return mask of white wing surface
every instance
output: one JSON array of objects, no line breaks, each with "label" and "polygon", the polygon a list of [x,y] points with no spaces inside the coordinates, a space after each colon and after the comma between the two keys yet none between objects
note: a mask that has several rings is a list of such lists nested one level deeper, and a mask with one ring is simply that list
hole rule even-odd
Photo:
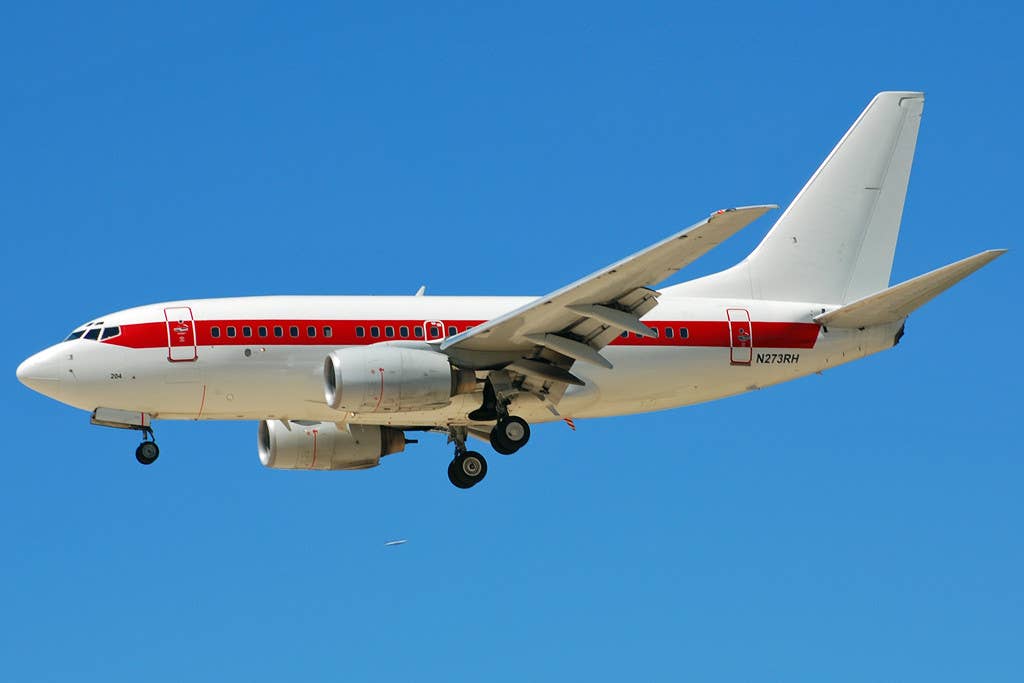
[{"label": "white wing surface", "polygon": [[599,351],[624,330],[653,337],[653,332],[640,321],[640,317],[655,307],[659,293],[651,288],[701,256],[776,206],[764,205],[718,211],[706,219],[641,251],[526,305],[445,340],[440,348],[464,365],[484,368],[513,363],[507,369],[532,379],[538,385],[583,383],[567,371],[576,360],[611,368],[611,364]]}]

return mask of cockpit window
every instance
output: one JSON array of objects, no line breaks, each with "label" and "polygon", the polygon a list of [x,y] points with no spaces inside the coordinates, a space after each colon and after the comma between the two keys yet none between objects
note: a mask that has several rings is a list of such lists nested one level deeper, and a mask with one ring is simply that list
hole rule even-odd
[{"label": "cockpit window", "polygon": [[97,327],[93,327],[85,333],[84,338],[90,340],[97,340],[101,332],[101,328]]},{"label": "cockpit window", "polygon": [[72,332],[64,341],[69,341],[73,340],[78,339],[85,333],[85,328],[79,329]]},{"label": "cockpit window", "polygon": [[120,330],[119,326],[113,326],[104,328],[102,333],[100,339],[103,340],[116,336],[120,334]]}]

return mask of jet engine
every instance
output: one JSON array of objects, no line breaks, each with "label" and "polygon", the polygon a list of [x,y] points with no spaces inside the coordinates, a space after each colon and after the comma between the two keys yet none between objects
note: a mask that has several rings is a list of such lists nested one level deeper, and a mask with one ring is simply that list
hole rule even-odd
[{"label": "jet engine", "polygon": [[353,470],[377,467],[382,456],[403,451],[405,447],[404,431],[373,425],[346,425],[341,429],[333,423],[321,423],[310,426],[302,426],[292,423],[290,429],[280,421],[264,421],[259,422],[258,435],[258,450],[261,463],[267,467],[278,469],[332,470]]},{"label": "jet engine", "polygon": [[357,413],[374,413],[428,410],[443,407],[449,404],[454,395],[475,392],[477,384],[474,371],[453,368],[447,356],[432,350],[384,345],[372,345],[335,350],[328,355],[324,364],[325,398],[330,408]]}]

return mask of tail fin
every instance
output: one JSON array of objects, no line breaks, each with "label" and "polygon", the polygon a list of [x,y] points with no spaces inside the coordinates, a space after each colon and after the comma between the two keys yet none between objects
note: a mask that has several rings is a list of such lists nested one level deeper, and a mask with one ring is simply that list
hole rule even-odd
[{"label": "tail fin", "polygon": [[673,293],[843,304],[856,300],[888,287],[893,258],[925,95],[915,92],[884,92],[876,95],[748,259],[732,269],[671,288]]}]

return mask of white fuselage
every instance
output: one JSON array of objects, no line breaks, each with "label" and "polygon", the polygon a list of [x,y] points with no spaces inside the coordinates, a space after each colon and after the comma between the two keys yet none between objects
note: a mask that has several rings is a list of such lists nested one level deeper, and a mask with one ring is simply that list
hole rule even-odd
[{"label": "white fuselage", "polygon": [[[81,338],[62,342],[31,357],[18,371],[35,390],[89,412],[100,407],[143,412],[160,419],[284,419],[428,427],[470,423],[466,414],[481,405],[481,393],[459,395],[445,408],[420,412],[349,414],[330,409],[324,398],[323,364],[329,351],[348,346],[414,339],[435,342],[527,303],[531,297],[365,297],[291,296],[193,300],[156,304],[113,313],[89,325]],[[817,372],[891,347],[901,322],[860,330],[827,330],[811,320],[824,309],[818,304],[663,296],[644,322],[660,333],[653,340],[628,333],[602,351],[614,367],[609,369],[577,362],[572,370],[586,385],[570,387],[554,411],[528,393],[517,396],[510,411],[532,422],[607,416],[658,410],[718,399]]]}]

